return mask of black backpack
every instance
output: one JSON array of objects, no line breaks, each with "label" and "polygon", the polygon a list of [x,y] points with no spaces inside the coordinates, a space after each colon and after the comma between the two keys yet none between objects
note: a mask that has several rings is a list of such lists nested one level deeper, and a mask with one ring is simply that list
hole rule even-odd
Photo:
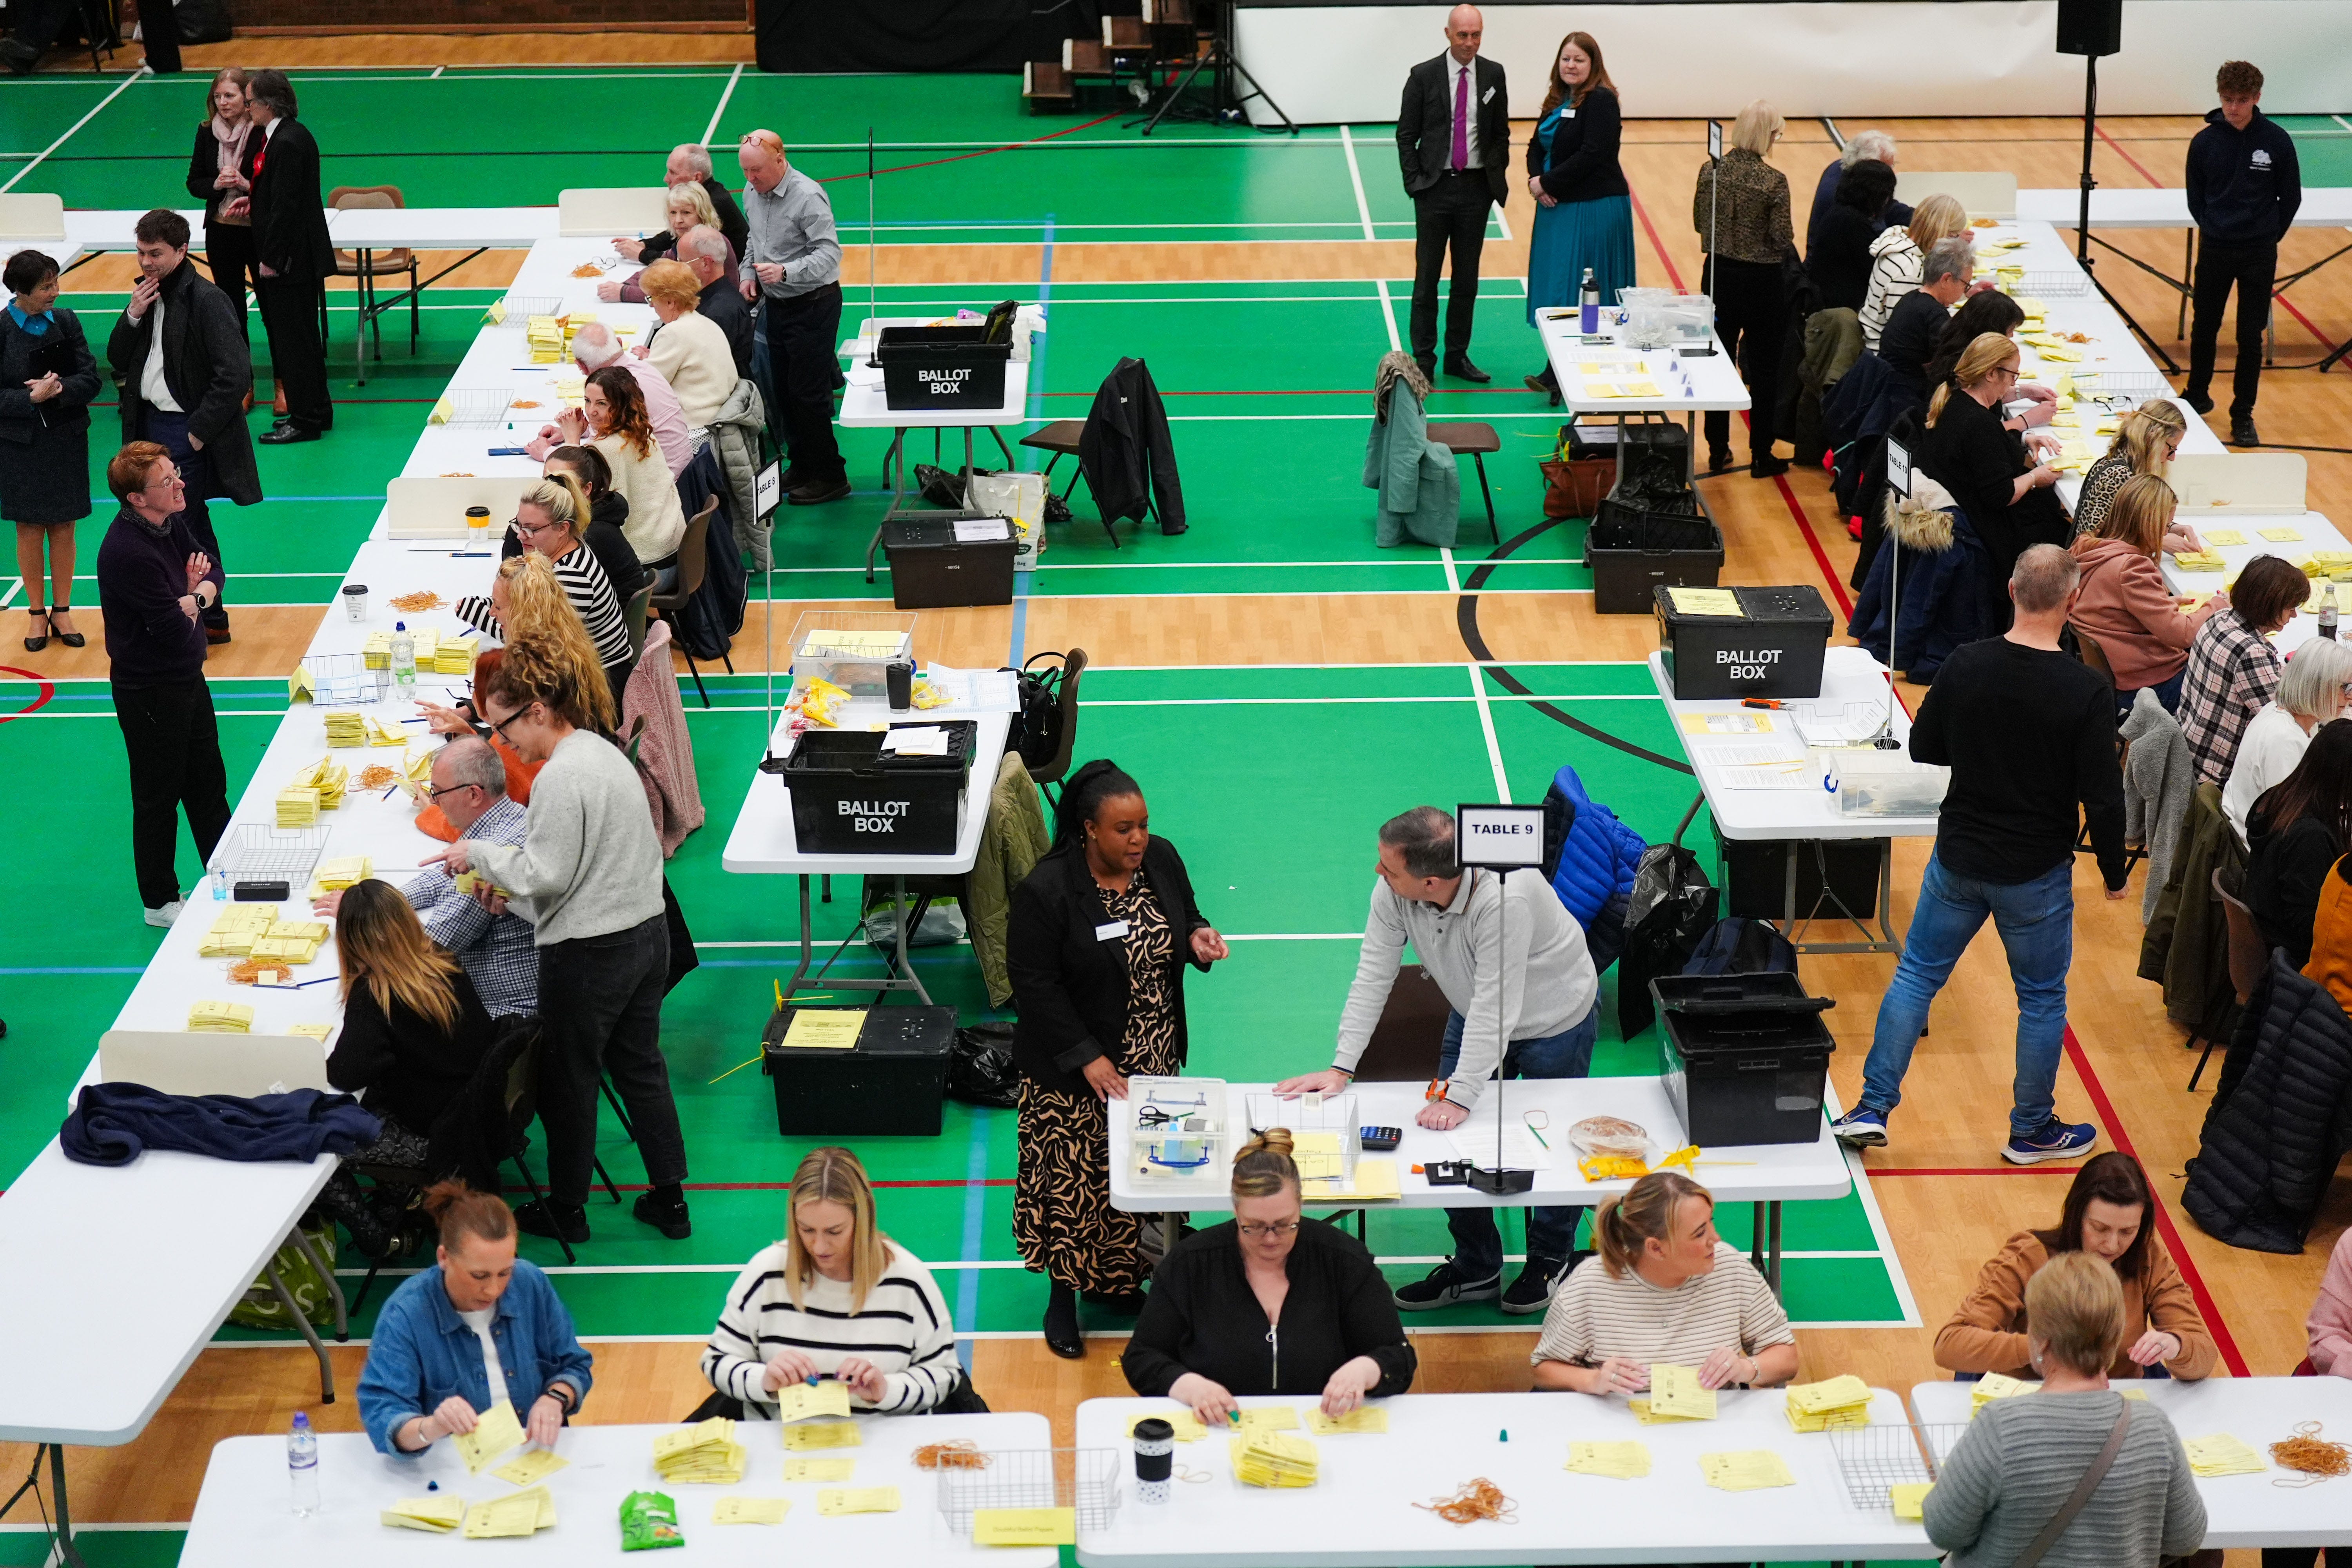
[{"label": "black backpack", "polygon": [[1042,651],[1030,657],[1016,673],[1018,708],[1013,715],[1007,744],[1020,754],[1024,764],[1033,769],[1050,763],[1059,752],[1062,718],[1058,696],[1066,672],[1059,665],[1036,671],[1030,668],[1042,659],[1063,660],[1066,655],[1056,651]]}]

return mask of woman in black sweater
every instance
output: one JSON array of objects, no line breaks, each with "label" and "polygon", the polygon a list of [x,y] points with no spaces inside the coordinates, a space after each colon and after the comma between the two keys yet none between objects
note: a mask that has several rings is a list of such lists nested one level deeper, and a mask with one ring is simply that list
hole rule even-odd
[{"label": "woman in black sweater", "polygon": [[1366,1399],[1403,1393],[1412,1383],[1418,1361],[1403,1332],[1392,1292],[1364,1246],[1333,1226],[1303,1218],[1300,1181],[1289,1131],[1276,1127],[1253,1137],[1235,1155],[1231,1181],[1235,1220],[1199,1232],[1181,1242],[1159,1264],[1149,1300],[1120,1363],[1137,1394],[1181,1400],[1212,1429],[1226,1426],[1236,1395],[1319,1395],[1323,1413],[1337,1419]]},{"label": "woman in black sweater", "polygon": [[1933,392],[1916,457],[1919,468],[1953,496],[1987,552],[1990,564],[1981,586],[1986,630],[1996,635],[2010,622],[2006,584],[2016,558],[2032,543],[2065,545],[2072,528],[2053,489],[2058,471],[2028,452],[2022,436],[2005,426],[2003,404],[2017,384],[2018,347],[2002,334],[1988,332],[1976,339],[1958,358],[1950,381]]},{"label": "woman in black sweater", "polygon": [[1013,1233],[1027,1267],[1052,1280],[1044,1329],[1049,1350],[1072,1360],[1085,1353],[1076,1317],[1076,1292],[1115,1311],[1139,1311],[1145,1268],[1139,1247],[1141,1216],[1111,1207],[1107,1163],[1108,1101],[1128,1098],[1128,1077],[1180,1074],[1188,1053],[1182,987],[1187,963],[1204,971],[1228,954],[1225,944],[1198,909],[1183,863],[1169,841],[1152,836],[1139,784],[1113,763],[1098,759],[1073,773],[1057,805],[1055,843],[1014,891],[1008,918],[1008,967],[1018,1012],[1012,1049],[1021,1072]]},{"label": "woman in black sweater", "polygon": [[1863,159],[1842,174],[1831,210],[1824,216],[1806,259],[1806,268],[1821,297],[1821,307],[1860,310],[1865,300],[1874,260],[1869,248],[1884,227],[1883,214],[1895,195],[1896,182],[1893,168],[1876,159]]},{"label": "woman in black sweater", "polygon": [[2284,949],[2298,969],[2310,962],[2315,911],[2326,876],[2352,843],[2352,723],[2338,721],[2319,725],[2294,772],[2262,795],[2248,813],[2246,833],[2250,853],[2246,879],[2246,900],[2267,947]]},{"label": "woman in black sweater", "polygon": [[247,300],[248,280],[257,276],[250,205],[250,180],[243,171],[244,153],[254,128],[248,117],[245,71],[226,67],[215,74],[208,97],[212,112],[196,129],[186,185],[191,195],[205,205],[201,246],[212,278],[230,301],[242,331],[249,337]]},{"label": "woman in black sweater", "polygon": [[434,1126],[462,1096],[492,1043],[496,1027],[462,968],[434,943],[404,897],[388,883],[373,879],[354,884],[339,899],[334,920],[345,1016],[326,1070],[332,1087],[359,1095],[364,1106],[383,1120],[378,1142],[351,1157],[322,1194],[322,1206],[344,1224],[362,1251],[378,1258],[390,1251],[392,1223],[370,1207],[348,1172],[352,1164],[401,1167],[432,1176],[429,1141]]}]

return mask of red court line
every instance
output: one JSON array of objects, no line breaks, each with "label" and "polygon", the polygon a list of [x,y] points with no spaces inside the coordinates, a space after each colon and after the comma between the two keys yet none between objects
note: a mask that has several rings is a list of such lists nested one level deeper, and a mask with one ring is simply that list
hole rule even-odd
[{"label": "red court line", "polygon": [[1680,291],[1685,286],[1675,266],[1638,195],[1628,194],[1633,209],[1651,244],[1664,267],[1669,279],[1675,289]]},{"label": "red court line", "polygon": [[0,717],[0,723],[5,723],[37,712],[50,702],[56,695],[56,687],[53,681],[37,672],[13,667],[0,666],[0,674],[16,676],[37,684],[38,692],[31,705],[21,710]]},{"label": "red court line", "polygon": [[[875,176],[939,165],[1041,143],[1097,126],[1125,111],[1121,110],[1042,136],[995,147],[982,149],[939,159],[875,170]],[[835,183],[866,177],[862,170],[824,178],[817,183]],[[1027,243],[1009,240],[1006,243]]]},{"label": "red court line", "polygon": [[2026,1166],[2004,1165],[1993,1167],[1875,1167],[1865,1164],[1865,1173],[1874,1178],[1885,1176],[1980,1176],[2001,1175],[2073,1175],[2080,1170],[2080,1166],[2063,1166],[2046,1164]]},{"label": "red court line", "polygon": [[2103,125],[2097,128],[2098,138],[2115,151],[2152,186],[2162,187],[2162,181],[2126,149],[2111,136]]},{"label": "red court line", "polygon": [[1836,573],[1811,525],[1806,513],[1795,496],[1786,476],[1775,478],[1774,482],[1792,516],[1795,520],[1823,577],[1829,584],[1842,615],[1850,621],[1854,610],[1843,582]]}]

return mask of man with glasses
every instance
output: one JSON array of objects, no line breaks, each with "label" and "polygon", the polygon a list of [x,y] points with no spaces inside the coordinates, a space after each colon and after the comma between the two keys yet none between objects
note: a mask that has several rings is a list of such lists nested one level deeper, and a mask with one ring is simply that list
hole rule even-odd
[{"label": "man with glasses", "polygon": [[[537,963],[533,925],[504,897],[479,881],[465,891],[446,866],[436,861],[408,879],[402,890],[436,943],[458,960],[492,1017],[530,1015],[538,1010]],[[481,738],[459,737],[445,745],[433,759],[430,798],[461,838],[520,847],[527,841],[527,810],[508,795],[504,763],[493,747]],[[314,911],[332,918],[342,894],[333,891],[315,901]]]},{"label": "man with glasses", "polygon": [[201,616],[219,602],[220,567],[197,546],[186,523],[187,488],[165,447],[149,440],[124,446],[108,465],[108,484],[122,505],[100,547],[97,568],[113,704],[128,752],[134,864],[147,924],[168,929],[182,910],[175,855],[182,810],[201,858],[209,862],[231,816],[216,721],[205,674],[207,644]]},{"label": "man with glasses", "polygon": [[772,390],[789,458],[783,485],[792,505],[814,505],[843,499],[852,492],[833,428],[835,391],[845,384],[837,353],[842,307],[839,276],[841,257],[833,211],[823,185],[790,165],[777,133],[761,129],[744,136],[738,155],[747,184],[743,198],[750,240],[741,256],[739,283],[744,300],[761,302]]}]

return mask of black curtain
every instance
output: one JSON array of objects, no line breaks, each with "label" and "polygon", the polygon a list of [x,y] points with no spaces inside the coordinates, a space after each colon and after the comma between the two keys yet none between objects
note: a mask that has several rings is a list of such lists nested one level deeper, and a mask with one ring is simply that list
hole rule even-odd
[{"label": "black curtain", "polygon": [[1072,36],[1097,36],[1105,12],[1136,14],[1138,0],[1069,0],[1056,6],[1054,0],[890,0],[881,5],[845,7],[835,0],[757,0],[757,63],[761,71],[785,73],[898,72],[1018,72],[1027,60],[1060,59],[1062,40]]}]

